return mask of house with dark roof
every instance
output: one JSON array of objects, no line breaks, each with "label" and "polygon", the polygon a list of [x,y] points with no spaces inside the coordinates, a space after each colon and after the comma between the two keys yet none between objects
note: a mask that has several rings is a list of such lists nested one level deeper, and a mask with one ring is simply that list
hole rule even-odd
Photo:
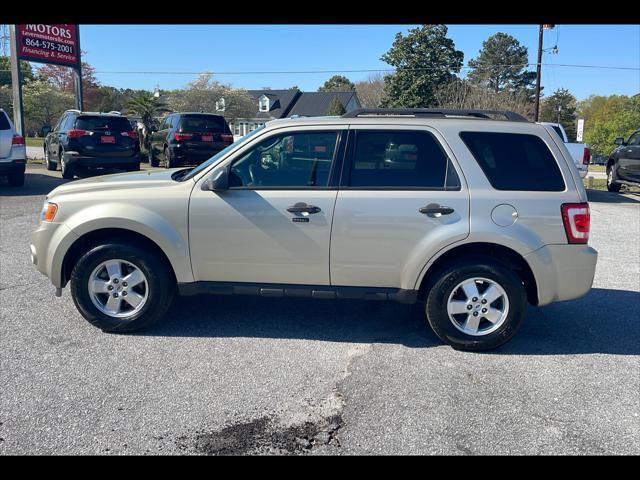
[{"label": "house with dark roof", "polygon": [[280,118],[286,118],[293,115],[304,116],[324,116],[328,114],[330,106],[334,98],[338,98],[347,113],[362,106],[355,92],[302,92],[296,89],[280,90],[263,89],[261,90],[248,90],[249,95],[254,99],[257,109],[255,115],[250,118],[236,120],[230,123],[230,127],[235,137],[238,138],[263,125],[268,121]]}]

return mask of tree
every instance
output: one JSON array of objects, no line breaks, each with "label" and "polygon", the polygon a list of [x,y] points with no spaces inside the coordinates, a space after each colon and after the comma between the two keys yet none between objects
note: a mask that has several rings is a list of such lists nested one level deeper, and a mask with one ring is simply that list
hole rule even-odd
[{"label": "tree", "polygon": [[149,134],[156,118],[163,114],[171,111],[161,99],[155,97],[151,92],[143,91],[134,95],[127,101],[126,108],[129,113],[133,113],[139,115],[144,126],[142,144],[148,151],[149,141]]},{"label": "tree", "polygon": [[585,119],[584,134],[584,140],[589,146],[592,152],[598,155],[608,156],[614,148],[614,141],[618,136],[627,139],[630,134],[637,129],[640,124],[640,93],[632,97],[614,95],[610,96],[592,96],[579,104],[579,116]]},{"label": "tree", "polygon": [[485,85],[476,83],[465,79],[455,78],[438,88],[435,93],[436,101],[438,107],[454,109],[474,109],[507,110],[518,113],[533,120],[534,110],[534,105],[528,97],[523,91],[508,91],[496,92]]},{"label": "tree", "polygon": [[[0,86],[7,86],[11,87],[12,83],[11,74],[11,62],[9,56],[0,56]],[[34,78],[33,69],[31,65],[28,61],[20,60],[20,68],[23,80],[26,83]]]},{"label": "tree", "polygon": [[[102,97],[100,93],[100,85],[95,75],[95,68],[86,62],[82,62],[83,109],[86,111],[100,111],[98,107]],[[74,69],[69,67],[50,64],[41,66],[37,71],[38,75],[47,78],[53,85],[58,87],[62,91],[74,94],[75,88]]]},{"label": "tree", "polygon": [[327,80],[318,90],[320,92],[326,91],[331,92],[355,91],[355,84],[348,79],[347,77],[339,75],[334,75]]},{"label": "tree", "polygon": [[355,84],[356,91],[361,104],[365,108],[379,108],[382,99],[384,87],[384,76],[380,73],[369,75],[366,80],[360,81]]},{"label": "tree", "polygon": [[434,92],[438,86],[448,82],[460,71],[463,63],[463,52],[456,50],[454,42],[446,36],[448,30],[445,25],[425,25],[410,30],[405,37],[398,32],[390,50],[381,57],[383,61],[393,66],[396,70],[394,74],[386,76],[383,98],[381,104],[385,107],[429,107],[435,104]]},{"label": "tree", "polygon": [[73,108],[74,102],[74,98],[72,94],[62,91],[42,77],[25,84],[23,88],[23,102],[25,125],[25,130],[27,135],[33,135],[40,132],[42,127],[46,125],[51,126],[55,123],[65,110]]},{"label": "tree", "polygon": [[332,116],[341,116],[345,114],[346,110],[342,103],[339,99],[338,97],[334,97],[331,102],[329,106],[327,111],[327,115]]},{"label": "tree", "polygon": [[500,32],[484,41],[478,57],[469,61],[469,66],[473,68],[469,73],[468,77],[471,81],[483,84],[497,93],[503,91],[515,91],[524,89],[530,96],[534,96],[536,73],[525,70],[528,63],[528,51],[517,39],[507,34]]},{"label": "tree", "polygon": [[[233,88],[230,84],[222,84],[214,80],[212,74],[206,73],[201,75],[194,81],[189,83],[186,89],[180,90],[175,90],[168,95],[170,106],[177,111],[192,111],[218,113],[224,115],[228,122],[232,122],[240,118],[246,118],[255,115],[258,107],[246,90]],[[216,112],[216,104],[220,99],[224,99],[224,111]]]},{"label": "tree", "polygon": [[562,124],[566,132],[568,138],[571,143],[575,140],[577,127],[576,122],[576,117],[577,99],[566,89],[558,89],[553,94],[542,101],[540,113],[540,121],[558,123]]}]

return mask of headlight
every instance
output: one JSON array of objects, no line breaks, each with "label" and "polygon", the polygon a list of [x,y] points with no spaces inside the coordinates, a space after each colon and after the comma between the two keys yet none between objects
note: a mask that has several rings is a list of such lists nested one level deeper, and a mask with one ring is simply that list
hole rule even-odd
[{"label": "headlight", "polygon": [[56,215],[58,208],[57,204],[49,202],[45,202],[41,214],[41,221],[52,222]]}]

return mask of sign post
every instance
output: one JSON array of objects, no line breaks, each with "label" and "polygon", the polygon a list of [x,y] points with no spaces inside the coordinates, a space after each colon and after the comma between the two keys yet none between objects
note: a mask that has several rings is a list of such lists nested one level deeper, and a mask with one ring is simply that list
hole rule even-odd
[{"label": "sign post", "polygon": [[578,142],[582,142],[583,138],[584,124],[584,119],[578,119],[577,128],[577,132],[576,141]]},{"label": "sign post", "polygon": [[76,106],[81,111],[83,106],[82,97],[81,56],[79,40],[79,26],[74,24],[21,24],[10,26],[11,42],[11,62],[14,108],[14,122],[20,130],[19,134],[24,135],[24,123],[22,103],[22,90],[20,66],[21,60],[65,66],[74,69]]}]

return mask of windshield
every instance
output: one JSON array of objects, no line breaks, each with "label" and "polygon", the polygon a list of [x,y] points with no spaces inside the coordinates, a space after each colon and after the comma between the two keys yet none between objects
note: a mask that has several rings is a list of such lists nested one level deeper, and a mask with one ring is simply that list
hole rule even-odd
[{"label": "windshield", "polygon": [[229,153],[229,152],[237,147],[239,143],[244,141],[253,136],[265,128],[264,125],[252,131],[216,154],[212,157],[198,166],[194,168],[181,178],[178,180],[183,181],[193,178],[200,173],[205,170],[212,165],[216,163]]},{"label": "windshield", "polygon": [[132,129],[131,124],[126,117],[95,116],[82,116],[77,118],[75,126],[77,129],[93,131],[98,130],[109,130],[119,132],[125,132]]},{"label": "windshield", "polygon": [[214,132],[231,133],[230,130],[223,117],[214,115],[185,115],[182,119],[180,125],[181,130],[185,132]]}]

